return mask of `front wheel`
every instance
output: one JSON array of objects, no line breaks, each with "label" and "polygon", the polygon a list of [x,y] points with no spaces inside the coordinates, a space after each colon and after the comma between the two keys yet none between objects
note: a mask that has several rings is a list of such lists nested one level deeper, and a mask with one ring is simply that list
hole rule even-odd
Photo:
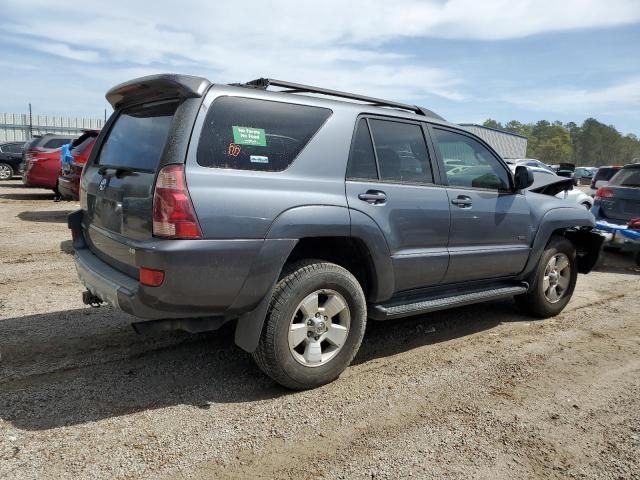
[{"label": "front wheel", "polygon": [[278,383],[288,388],[298,390],[314,388],[335,380],[353,360],[360,346],[366,328],[366,300],[361,286],[351,273],[338,265],[318,260],[299,262],[288,269],[276,286],[259,343],[253,357],[260,369]]},{"label": "front wheel", "polygon": [[554,236],[549,242],[540,259],[535,278],[528,292],[515,297],[517,304],[523,312],[541,318],[553,317],[562,311],[570,300],[575,288],[577,277],[577,266],[575,249],[572,243],[564,237]]},{"label": "front wheel", "polygon": [[4,163],[0,163],[0,180],[8,180],[12,178],[14,174],[14,171],[11,165]]}]

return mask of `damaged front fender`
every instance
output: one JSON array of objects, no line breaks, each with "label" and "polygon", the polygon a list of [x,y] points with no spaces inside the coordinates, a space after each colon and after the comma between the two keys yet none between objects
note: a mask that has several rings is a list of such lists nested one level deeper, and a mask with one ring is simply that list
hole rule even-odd
[{"label": "damaged front fender", "polygon": [[590,272],[597,263],[605,238],[603,235],[591,229],[570,229],[565,232],[565,236],[573,243],[576,249],[577,262],[578,266],[578,272],[585,274]]}]

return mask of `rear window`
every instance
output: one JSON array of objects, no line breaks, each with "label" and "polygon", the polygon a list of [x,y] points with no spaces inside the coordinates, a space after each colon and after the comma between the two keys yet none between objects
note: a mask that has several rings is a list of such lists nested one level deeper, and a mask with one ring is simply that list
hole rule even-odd
[{"label": "rear window", "polygon": [[173,117],[178,106],[178,102],[166,102],[157,104],[138,106],[126,109],[119,114],[102,147],[97,161],[98,165],[120,168],[133,168],[139,170],[155,171],[166,142]]},{"label": "rear window", "polygon": [[597,173],[596,176],[596,180],[600,181],[601,180],[609,180],[621,169],[607,168],[600,168]]},{"label": "rear window", "polygon": [[634,168],[624,168],[618,171],[616,175],[611,178],[609,185],[613,186],[632,187],[640,187],[640,168]]},{"label": "rear window", "polygon": [[54,139],[47,140],[42,146],[42,148],[50,149],[54,149],[59,148],[64,145],[67,144],[71,143],[72,140],[67,138],[52,138]]},{"label": "rear window", "polygon": [[35,148],[37,144],[41,141],[41,137],[33,137],[32,139],[25,144],[25,150],[29,150]]},{"label": "rear window", "polygon": [[200,165],[207,167],[262,171],[282,171],[290,165],[331,114],[331,110],[323,108],[270,101],[233,97],[221,97],[214,101],[206,116],[197,152],[197,160]]},{"label": "rear window", "polygon": [[93,144],[97,136],[97,133],[90,132],[92,133],[86,133],[82,135],[73,141],[70,151],[74,154],[79,154],[85,151],[89,146]]}]

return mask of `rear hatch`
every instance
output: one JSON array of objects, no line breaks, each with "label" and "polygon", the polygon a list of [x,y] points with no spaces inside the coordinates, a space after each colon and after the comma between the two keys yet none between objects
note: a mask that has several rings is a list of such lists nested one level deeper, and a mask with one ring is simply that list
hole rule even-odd
[{"label": "rear hatch", "polygon": [[184,164],[191,132],[204,95],[211,84],[205,78],[168,74],[138,78],[112,88],[106,96],[115,111],[96,140],[82,174],[79,195],[83,212],[82,221],[84,236],[91,251],[103,261],[131,277],[138,278],[135,250],[158,240],[153,237],[153,206],[154,188],[158,172],[168,164]]},{"label": "rear hatch", "polygon": [[168,138],[170,128],[179,102],[174,100],[140,105],[124,109],[118,113],[98,153],[84,171],[81,194],[81,200],[84,210],[84,226],[89,248],[101,258],[116,268],[132,276],[136,276],[135,258],[129,249],[137,242],[152,238],[152,216],[153,188],[157,169]]}]

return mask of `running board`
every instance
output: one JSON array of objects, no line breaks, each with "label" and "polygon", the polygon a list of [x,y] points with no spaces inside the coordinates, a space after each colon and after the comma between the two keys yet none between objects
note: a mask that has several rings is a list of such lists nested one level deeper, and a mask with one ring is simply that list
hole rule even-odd
[{"label": "running board", "polygon": [[369,309],[369,317],[375,320],[386,320],[404,317],[478,303],[494,299],[509,297],[524,293],[528,290],[528,285],[524,282],[520,284],[464,293],[446,297],[414,299],[409,303],[404,303],[392,302],[385,304],[370,305]]}]

